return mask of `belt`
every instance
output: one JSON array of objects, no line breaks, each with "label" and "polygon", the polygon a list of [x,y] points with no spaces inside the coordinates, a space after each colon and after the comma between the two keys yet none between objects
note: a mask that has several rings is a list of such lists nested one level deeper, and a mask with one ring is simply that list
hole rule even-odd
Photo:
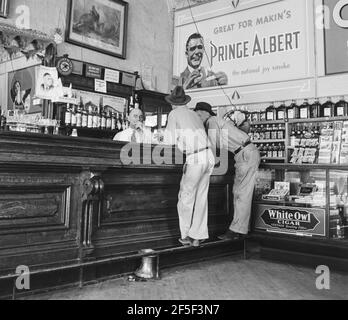
[{"label": "belt", "polygon": [[251,141],[249,140],[236,150],[234,153],[235,156],[239,153],[246,147],[251,144]]},{"label": "belt", "polygon": [[203,148],[193,152],[193,153],[188,154],[184,153],[188,156],[192,156],[191,155],[197,154],[206,150],[211,149],[208,147],[204,147],[206,148]]}]

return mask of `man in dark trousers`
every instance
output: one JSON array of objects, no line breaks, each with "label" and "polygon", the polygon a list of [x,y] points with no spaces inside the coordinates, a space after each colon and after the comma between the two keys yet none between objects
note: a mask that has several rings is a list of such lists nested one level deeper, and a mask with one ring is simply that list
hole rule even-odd
[{"label": "man in dark trousers", "polygon": [[252,199],[258,170],[260,162],[260,156],[259,151],[256,146],[251,143],[248,134],[239,128],[237,124],[229,120],[219,119],[213,111],[211,106],[207,103],[201,102],[197,104],[195,110],[203,122],[205,126],[213,148],[227,150],[235,155],[235,175],[233,193],[234,191],[234,219],[227,232],[218,238],[222,240],[237,240],[242,238],[248,234],[251,214]]}]

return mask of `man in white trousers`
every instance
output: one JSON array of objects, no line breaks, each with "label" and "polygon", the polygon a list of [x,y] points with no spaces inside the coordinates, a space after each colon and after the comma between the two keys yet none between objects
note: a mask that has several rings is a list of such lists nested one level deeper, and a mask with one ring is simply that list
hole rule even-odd
[{"label": "man in white trousers", "polygon": [[180,241],[184,246],[189,245],[197,247],[203,242],[209,238],[208,225],[208,194],[210,182],[210,177],[213,171],[215,163],[215,159],[210,147],[209,140],[202,122],[198,115],[186,106],[192,99],[185,94],[183,87],[179,86],[172,91],[171,95],[166,97],[166,101],[173,106],[173,111],[169,114],[167,127],[164,136],[164,143],[173,145],[177,145],[178,149],[186,155],[186,163],[184,164],[183,175],[180,186],[179,198],[177,207],[178,211],[181,235]]},{"label": "man in white trousers", "polygon": [[202,120],[208,132],[209,138],[214,148],[227,150],[235,155],[235,175],[233,191],[234,195],[234,219],[227,232],[218,238],[222,240],[238,240],[245,237],[248,234],[251,215],[251,210],[253,194],[258,170],[260,163],[260,156],[259,151],[256,146],[251,143],[248,134],[239,127],[243,125],[245,121],[239,117],[235,120],[236,122],[220,119],[212,112],[212,108],[208,103],[200,102],[197,105],[195,110]]}]

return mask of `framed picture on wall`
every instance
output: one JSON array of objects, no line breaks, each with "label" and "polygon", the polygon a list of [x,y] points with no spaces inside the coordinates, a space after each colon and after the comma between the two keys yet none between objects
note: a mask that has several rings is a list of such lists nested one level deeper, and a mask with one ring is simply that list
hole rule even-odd
[{"label": "framed picture on wall", "polygon": [[6,18],[8,16],[9,4],[9,0],[0,0],[0,17]]},{"label": "framed picture on wall", "polygon": [[127,30],[128,16],[128,3],[121,0],[69,0],[69,6],[66,41],[73,44],[100,52],[120,58],[126,59]]}]

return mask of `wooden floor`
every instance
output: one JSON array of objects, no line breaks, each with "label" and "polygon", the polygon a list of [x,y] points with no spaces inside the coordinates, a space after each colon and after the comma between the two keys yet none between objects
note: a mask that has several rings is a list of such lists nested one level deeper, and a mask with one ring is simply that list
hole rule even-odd
[{"label": "wooden floor", "polygon": [[158,281],[142,282],[128,282],[128,279],[119,279],[93,285],[81,289],[70,289],[59,292],[54,292],[47,294],[30,297],[26,299],[83,300],[176,300],[247,300],[251,299],[264,300],[274,299],[279,300],[348,299],[348,274],[331,273],[331,289],[322,291],[316,289],[316,281],[317,275],[314,270],[308,268],[264,261],[255,256],[248,260],[242,260],[240,256],[235,257],[229,257],[188,266],[170,269],[162,271],[162,279]]}]

